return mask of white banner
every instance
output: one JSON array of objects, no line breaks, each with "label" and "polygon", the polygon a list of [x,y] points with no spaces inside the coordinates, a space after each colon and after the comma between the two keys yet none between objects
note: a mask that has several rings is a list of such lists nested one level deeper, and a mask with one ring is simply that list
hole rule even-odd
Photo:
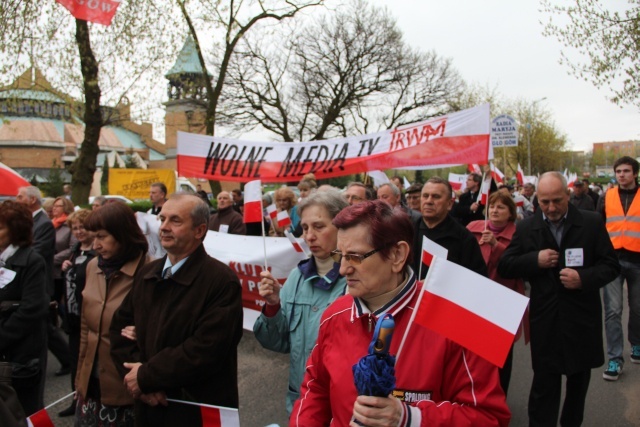
[{"label": "white banner", "polygon": [[[204,243],[205,249],[209,255],[230,266],[237,275],[242,286],[242,293],[244,312],[244,329],[253,330],[253,325],[260,314],[261,308],[264,304],[264,299],[259,295],[258,286],[260,279],[260,274],[264,269],[264,259],[265,253],[262,236],[237,235],[208,231]],[[284,283],[290,272],[300,261],[307,257],[303,254],[296,252],[291,242],[285,237],[266,237],[267,266],[275,278]]]},{"label": "white banner", "polygon": [[178,132],[177,141],[177,161],[178,173],[182,176],[217,180],[243,182],[259,179],[263,182],[285,182],[299,179],[307,173],[314,173],[317,179],[396,168],[409,169],[456,165],[463,163],[488,163],[490,135],[489,103],[480,106],[397,128],[366,135],[329,140],[292,143],[254,142]]}]

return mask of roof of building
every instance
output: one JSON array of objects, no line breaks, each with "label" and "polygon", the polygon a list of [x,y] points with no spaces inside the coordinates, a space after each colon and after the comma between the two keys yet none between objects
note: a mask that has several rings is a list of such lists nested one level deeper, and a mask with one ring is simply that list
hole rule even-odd
[{"label": "roof of building", "polygon": [[192,37],[188,35],[182,48],[172,68],[167,73],[165,77],[187,73],[192,74],[203,74],[203,70],[198,56],[195,42]]}]

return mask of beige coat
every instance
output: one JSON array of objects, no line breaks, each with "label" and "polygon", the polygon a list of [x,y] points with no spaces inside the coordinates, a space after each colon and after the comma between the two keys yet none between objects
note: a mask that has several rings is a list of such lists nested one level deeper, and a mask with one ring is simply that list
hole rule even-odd
[{"label": "beige coat", "polygon": [[97,267],[98,257],[88,262],[86,276],[86,284],[83,293],[83,301],[81,319],[81,328],[80,349],[76,380],[76,389],[85,399],[89,382],[96,358],[99,364],[97,368],[100,385],[102,403],[111,406],[133,405],[133,399],[127,391],[110,355],[110,346],[109,329],[113,315],[131,289],[135,273],[138,268],[149,261],[148,257],[143,260],[139,257],[125,264],[120,271],[115,273],[110,282],[108,290],[104,273]]}]

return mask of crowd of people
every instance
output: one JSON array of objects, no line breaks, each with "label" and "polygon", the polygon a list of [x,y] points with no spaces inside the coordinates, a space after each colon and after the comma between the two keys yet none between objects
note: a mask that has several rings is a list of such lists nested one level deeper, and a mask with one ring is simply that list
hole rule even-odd
[{"label": "crowd of people", "polygon": [[[640,200],[637,196],[638,161],[624,156],[613,165],[618,186],[603,191],[581,180],[569,184],[561,173],[548,172],[524,186],[496,185],[485,204],[481,198],[482,175],[470,173],[464,191],[455,192],[447,180],[437,177],[405,187],[399,176],[379,186],[352,181],[344,190],[317,184],[314,176],[305,176],[298,185],[299,196],[287,185],[263,196],[264,224],[244,224],[242,190],[223,191],[216,195],[217,208],[212,215],[207,193],[169,195],[162,182],[150,186],[151,210],[138,214],[122,202],[97,197],[90,209],[75,208],[67,195],[44,200],[37,187],[21,187],[15,199],[0,203],[0,389],[10,382],[13,400],[0,393],[0,424],[6,425],[42,409],[48,349],[61,364],[55,375],[70,375],[74,401],[58,415],[75,417],[75,426],[150,426],[199,425],[202,415],[198,407],[183,402],[237,408],[239,404],[237,347],[242,335],[242,290],[237,276],[228,266],[209,256],[202,243],[208,231],[247,235],[302,236],[312,255],[298,264],[282,284],[267,270],[260,274],[259,293],[266,302],[252,330],[258,342],[267,349],[290,354],[289,380],[282,406],[293,426],[360,425],[370,426],[461,425],[509,425],[510,413],[506,400],[512,369],[513,345],[501,369],[444,336],[411,324],[429,267],[421,262],[424,237],[447,249],[447,259],[530,298],[530,306],[513,341],[522,337],[531,344],[533,377],[528,408],[530,426],[581,425],[592,369],[605,363],[602,321],[604,312],[607,364],[602,379],[616,381],[624,368],[622,320],[624,281],[628,288],[630,361],[640,364]],[[351,368],[366,354],[377,321],[389,313],[394,317],[396,334],[409,342],[395,362],[395,390],[387,396],[358,396]],[[280,227],[266,208],[272,204],[292,220]],[[399,352],[400,338],[391,342],[391,354]],[[567,378],[562,407],[562,376]]]}]

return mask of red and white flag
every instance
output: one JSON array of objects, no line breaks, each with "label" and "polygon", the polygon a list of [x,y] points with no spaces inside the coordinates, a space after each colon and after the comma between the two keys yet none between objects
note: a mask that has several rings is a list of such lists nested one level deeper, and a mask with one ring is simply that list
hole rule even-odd
[{"label": "red and white flag", "polygon": [[42,409],[27,418],[27,423],[28,427],[55,427],[46,410],[46,409]]},{"label": "red and white flag", "polygon": [[303,239],[298,240],[289,230],[285,230],[284,233],[291,243],[296,251],[296,252],[303,253],[308,257],[312,256],[311,250]]},{"label": "red and white flag", "polygon": [[183,404],[200,407],[201,419],[201,427],[238,427],[240,426],[238,409],[233,408],[229,408],[205,404],[186,401],[175,399],[167,399],[168,402],[172,402],[180,404]]},{"label": "red and white flag", "polygon": [[504,174],[492,163],[490,164],[491,172],[491,176],[496,182],[500,182],[500,183],[504,182]]},{"label": "red and white flag", "polygon": [[423,235],[422,254],[422,261],[425,265],[430,266],[434,257],[441,257],[446,259],[448,255],[448,250],[442,246],[424,236]]},{"label": "red and white flag", "polygon": [[525,182],[524,173],[519,163],[517,165],[517,169],[516,178],[519,185],[524,185]]},{"label": "red and white flag", "polygon": [[75,18],[108,26],[110,25],[118,7],[122,0],[95,0],[89,1],[67,0],[55,0],[69,11]]},{"label": "red and white flag", "polygon": [[246,223],[261,222],[263,219],[261,181],[258,180],[247,182],[244,188],[244,207],[243,222]]},{"label": "red and white flag", "polygon": [[415,314],[414,322],[441,334],[449,339],[470,350],[499,367],[503,366],[529,301],[528,298],[470,270],[439,257],[435,257],[432,262],[425,280],[418,308]]},{"label": "red and white flag", "polygon": [[478,197],[477,202],[487,207],[489,195],[491,187],[492,178],[492,174],[486,173],[483,180]]},{"label": "red and white flag", "polygon": [[278,212],[276,218],[278,226],[282,228],[289,226],[293,223],[292,222],[286,210],[283,210]]},{"label": "red and white flag", "polygon": [[277,212],[277,208],[275,204],[268,205],[266,209],[269,216],[272,220],[275,220],[277,216],[278,210]]},{"label": "red and white flag", "polygon": [[482,175],[482,171],[479,165],[477,164],[468,164],[468,171],[471,173],[476,173]]},{"label": "red and white flag", "polygon": [[466,187],[466,180],[468,175],[466,174],[457,174],[449,172],[448,179],[448,180],[454,191],[459,191],[457,190],[463,191]]}]

